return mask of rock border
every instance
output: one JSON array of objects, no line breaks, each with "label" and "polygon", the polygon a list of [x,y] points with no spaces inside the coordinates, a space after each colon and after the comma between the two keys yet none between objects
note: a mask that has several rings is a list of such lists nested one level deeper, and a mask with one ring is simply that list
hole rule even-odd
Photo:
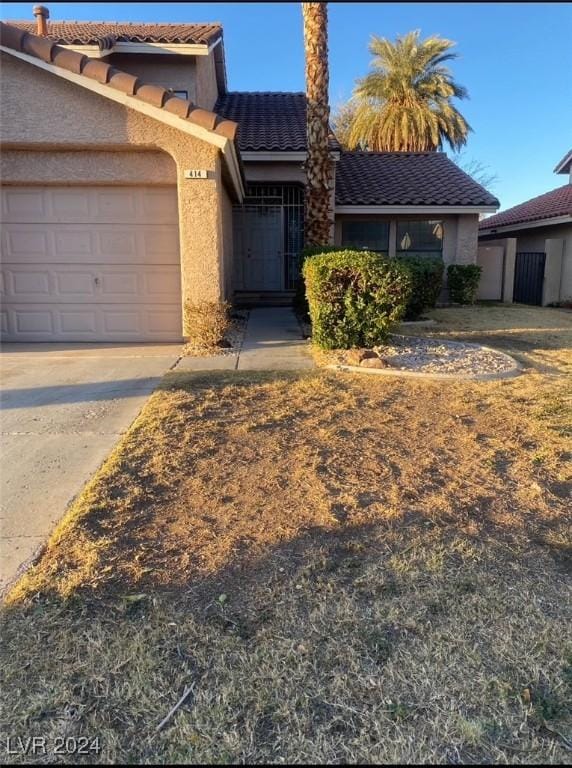
[{"label": "rock border", "polygon": [[[369,368],[338,363],[326,365],[327,369],[347,372],[409,378],[419,378],[441,380],[489,381],[515,378],[523,373],[523,366],[511,356],[504,352],[484,345],[468,342],[461,342],[469,346],[491,352],[500,356],[513,364],[509,370],[499,372],[474,374],[468,373],[438,373],[399,369],[390,367],[386,368]],[[454,339],[443,339],[446,341],[455,343]]]}]

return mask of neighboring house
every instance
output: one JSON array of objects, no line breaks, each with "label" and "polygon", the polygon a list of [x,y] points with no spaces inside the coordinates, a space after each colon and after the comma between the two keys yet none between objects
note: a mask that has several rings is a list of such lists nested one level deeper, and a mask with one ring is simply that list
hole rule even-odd
[{"label": "neighboring house", "polygon": [[491,295],[484,297],[540,305],[572,302],[572,150],[556,165],[555,173],[568,175],[568,182],[562,186],[483,220],[479,226],[479,261],[485,269],[484,282]]},{"label": "neighboring house", "polygon": [[[183,303],[230,299],[238,303],[290,300],[298,278],[303,236],[306,137],[304,93],[228,92],[222,30],[219,24],[137,24],[50,22],[45,8],[35,7],[37,22],[1,23],[2,105],[2,332],[4,341],[176,341],[184,335]],[[331,242],[393,254],[401,252],[440,253],[446,262],[475,263],[479,214],[496,210],[499,202],[440,153],[367,153],[342,151],[333,134],[330,139],[332,201]]]}]

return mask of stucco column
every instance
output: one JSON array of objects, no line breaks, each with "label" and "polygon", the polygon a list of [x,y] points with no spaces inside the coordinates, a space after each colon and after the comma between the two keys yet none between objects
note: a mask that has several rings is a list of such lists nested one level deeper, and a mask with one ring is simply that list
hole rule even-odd
[{"label": "stucco column", "polygon": [[546,257],[542,298],[542,307],[560,300],[560,289],[564,243],[564,239],[547,239],[545,242],[545,251]]},{"label": "stucco column", "polygon": [[503,286],[502,301],[505,303],[513,303],[514,282],[515,270],[516,252],[517,238],[508,238],[504,240],[504,259]]},{"label": "stucco column", "polygon": [[[220,176],[220,162],[217,157],[217,151],[215,147],[208,157],[203,153],[200,162],[200,170],[207,170],[207,179],[185,179],[185,170],[197,169],[197,159],[192,152],[186,153],[182,151],[177,154],[177,182],[182,293],[183,307],[186,302],[199,303],[223,299],[224,287],[222,216],[219,187],[222,183]],[[184,328],[185,336],[188,329]]]},{"label": "stucco column", "polygon": [[477,260],[478,240],[478,215],[474,214],[462,214],[458,216],[457,225],[456,254],[455,259],[455,263],[460,264],[476,264]]}]

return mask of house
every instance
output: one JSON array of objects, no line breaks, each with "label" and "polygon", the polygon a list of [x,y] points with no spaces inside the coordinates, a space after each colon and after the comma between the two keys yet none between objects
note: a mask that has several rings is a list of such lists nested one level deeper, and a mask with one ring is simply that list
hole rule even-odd
[{"label": "house", "polygon": [[[305,97],[303,93],[231,92],[228,88],[222,27],[218,24],[134,24],[51,21],[47,8],[34,6],[35,21],[1,23],[2,91],[1,152],[2,204],[2,338],[7,341],[177,341],[185,334],[183,304],[224,299],[240,302],[290,301],[299,276],[299,258],[303,243],[304,195],[304,162],[306,155]],[[344,152],[331,134],[331,242],[396,254],[401,252],[440,253],[446,262],[475,263],[479,214],[496,211],[499,202],[440,153],[374,153]]]},{"label": "house", "polygon": [[485,269],[481,289],[489,292],[485,297],[538,305],[572,302],[572,149],[565,156],[554,169],[555,173],[568,175],[567,183],[557,188],[481,221],[479,227],[479,261]]}]

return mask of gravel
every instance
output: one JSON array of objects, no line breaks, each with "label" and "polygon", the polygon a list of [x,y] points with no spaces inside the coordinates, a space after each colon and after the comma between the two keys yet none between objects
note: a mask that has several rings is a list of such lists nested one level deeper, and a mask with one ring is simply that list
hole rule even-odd
[{"label": "gravel", "polygon": [[201,347],[188,343],[183,346],[182,352],[182,356],[201,357],[224,356],[235,355],[240,351],[245,335],[249,313],[247,310],[235,310],[233,313],[231,326],[224,339],[230,346]]},{"label": "gravel", "polygon": [[[506,355],[475,344],[468,343],[392,334],[388,344],[373,347],[379,358],[398,370],[437,374],[480,375],[504,373],[514,369],[516,362]],[[338,353],[336,363],[348,364],[344,353]]]}]

